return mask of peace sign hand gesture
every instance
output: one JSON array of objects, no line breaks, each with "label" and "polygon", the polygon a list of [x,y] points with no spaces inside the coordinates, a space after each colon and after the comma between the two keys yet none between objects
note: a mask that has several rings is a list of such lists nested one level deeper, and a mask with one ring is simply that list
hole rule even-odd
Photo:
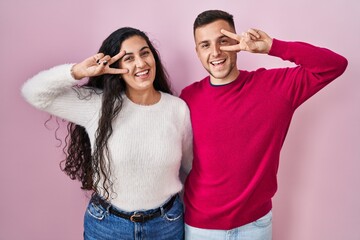
[{"label": "peace sign hand gesture", "polygon": [[272,45],[272,38],[270,37],[264,32],[260,30],[253,29],[249,29],[247,32],[243,32],[241,36],[223,29],[220,32],[226,36],[235,40],[239,43],[238,44],[230,46],[224,46],[220,47],[221,50],[226,51],[246,51],[254,53],[269,53],[270,50]]},{"label": "peace sign hand gesture", "polygon": [[90,77],[97,76],[105,74],[124,74],[128,72],[128,69],[123,69],[111,68],[110,65],[117,61],[125,55],[125,51],[121,51],[116,55],[112,57],[108,55],[104,55],[103,53],[99,53],[92,56],[86,59],[80,63],[74,65],[71,70],[72,76],[77,80],[79,80],[85,77]]}]

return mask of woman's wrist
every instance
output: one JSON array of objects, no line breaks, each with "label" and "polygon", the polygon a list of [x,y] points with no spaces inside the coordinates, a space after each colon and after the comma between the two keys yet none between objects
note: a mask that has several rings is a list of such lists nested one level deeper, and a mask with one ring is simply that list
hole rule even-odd
[{"label": "woman's wrist", "polygon": [[70,72],[72,77],[76,80],[80,80],[84,77],[81,77],[76,69],[77,64],[75,64],[71,67]]}]

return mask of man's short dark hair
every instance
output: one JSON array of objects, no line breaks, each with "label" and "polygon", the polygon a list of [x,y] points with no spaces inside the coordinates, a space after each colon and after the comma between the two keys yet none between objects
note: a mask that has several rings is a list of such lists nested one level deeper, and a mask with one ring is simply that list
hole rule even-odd
[{"label": "man's short dark hair", "polygon": [[233,15],[221,10],[208,10],[199,14],[195,20],[193,26],[193,32],[195,35],[195,30],[198,28],[218,20],[225,20],[235,31],[235,26],[233,18]]}]

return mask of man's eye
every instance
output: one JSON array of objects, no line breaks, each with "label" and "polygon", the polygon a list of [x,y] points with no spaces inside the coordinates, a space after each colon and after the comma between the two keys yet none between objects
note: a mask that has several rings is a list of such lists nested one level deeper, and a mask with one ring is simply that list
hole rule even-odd
[{"label": "man's eye", "polygon": [[209,45],[207,44],[203,44],[202,43],[201,48],[205,48],[204,49],[209,47]]},{"label": "man's eye", "polygon": [[225,45],[229,43],[229,41],[227,40],[221,40],[220,44],[221,43],[223,45]]}]

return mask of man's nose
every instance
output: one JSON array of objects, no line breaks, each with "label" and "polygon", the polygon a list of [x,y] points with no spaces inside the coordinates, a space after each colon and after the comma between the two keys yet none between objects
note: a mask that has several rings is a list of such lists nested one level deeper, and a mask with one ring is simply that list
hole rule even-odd
[{"label": "man's nose", "polygon": [[221,53],[220,46],[218,45],[214,45],[212,49],[212,53],[213,57],[216,57],[220,55]]}]

